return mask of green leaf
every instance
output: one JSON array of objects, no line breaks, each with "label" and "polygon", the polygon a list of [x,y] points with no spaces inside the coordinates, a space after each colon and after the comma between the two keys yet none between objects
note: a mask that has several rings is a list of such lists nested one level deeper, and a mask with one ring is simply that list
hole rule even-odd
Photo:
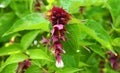
[{"label": "green leaf", "polygon": [[89,65],[85,63],[80,61],[79,63],[79,67],[89,67]]},{"label": "green leaf", "polygon": [[[17,0],[13,1],[13,0],[12,1],[10,4],[11,9],[14,11],[17,16],[21,18],[25,16],[26,15],[32,13],[30,12],[30,8],[29,4],[31,4],[28,2],[33,0]],[[31,6],[33,7],[32,4]]]},{"label": "green leaf", "polygon": [[107,8],[108,8],[111,15],[114,27],[115,31],[120,32],[120,14],[119,16],[120,10],[120,4],[119,6],[120,0],[109,0],[108,3]]},{"label": "green leaf", "polygon": [[79,71],[83,69],[73,68],[64,68],[66,69],[61,69],[63,70],[56,72],[59,73],[74,73]]},{"label": "green leaf", "polygon": [[97,21],[92,20],[88,20],[85,24],[85,26],[81,24],[80,28],[84,31],[89,35],[92,37],[101,44],[108,49],[112,51],[113,51],[111,44],[111,40],[109,36],[105,30],[101,25],[102,24],[95,22]]},{"label": "green leaf", "polygon": [[5,66],[6,65],[14,63],[17,63],[23,61],[28,58],[25,54],[19,53],[20,54],[15,54],[10,56],[5,62]]},{"label": "green leaf", "polygon": [[42,73],[43,72],[38,66],[32,65],[34,66],[30,66],[26,71],[25,69],[25,73]]},{"label": "green leaf", "polygon": [[4,13],[0,18],[0,39],[2,35],[7,31],[8,31],[8,29],[12,26],[13,22],[13,20],[15,16],[13,12],[8,12],[10,13]]},{"label": "green leaf", "polygon": [[[81,24],[79,20],[73,18],[71,21],[71,23],[77,23],[79,25],[79,29],[83,31],[93,38],[97,41],[102,45],[108,49],[109,50],[110,50],[115,53],[112,47],[111,43],[111,39],[108,34],[102,26],[101,24],[93,20],[88,20],[83,24],[84,23]],[[84,24],[85,24],[85,25],[84,26]]]},{"label": "green leaf", "polygon": [[120,10],[120,4],[119,6],[120,0],[109,0],[108,3],[109,4],[108,8],[111,14],[113,21],[114,22],[116,22],[116,20],[120,15],[119,16]]},{"label": "green leaf", "polygon": [[[21,40],[21,44],[24,50],[27,49],[32,42],[40,32],[40,30],[35,30],[37,31],[32,31],[24,35]],[[42,30],[41,29],[41,31],[42,31]]]},{"label": "green leaf", "polygon": [[7,47],[4,47],[0,48],[0,56],[2,56],[14,54],[18,53],[22,51],[22,47],[21,49],[20,45],[16,44],[14,44]]},{"label": "green leaf", "polygon": [[116,38],[115,38],[112,43],[115,47],[116,46],[120,47],[120,37]]},{"label": "green leaf", "polygon": [[16,73],[16,72],[18,65],[19,64],[16,63],[8,65],[3,69],[4,70],[0,73]]},{"label": "green leaf", "polygon": [[25,54],[17,53],[19,54],[14,54],[7,58],[7,59],[0,69],[0,73],[7,65],[15,63],[19,63],[19,62],[23,61],[28,58]]},{"label": "green leaf", "polygon": [[70,1],[66,0],[60,0],[60,6],[64,8],[66,10],[71,13],[75,13],[79,12],[80,5],[81,6],[85,6],[98,5],[104,4],[104,3],[108,1],[106,0],[68,0]]},{"label": "green leaf", "polygon": [[64,55],[62,56],[63,60],[65,66],[63,66],[67,68],[68,67],[76,67],[77,65],[75,58],[73,55]]},{"label": "green leaf", "polygon": [[87,8],[86,6],[86,12],[85,10],[86,14],[85,12],[86,18],[91,19],[93,19],[101,21],[105,18],[104,17],[108,16],[109,13],[107,9],[106,9],[101,6],[94,6],[92,7]]},{"label": "green leaf", "polygon": [[31,49],[26,52],[30,57],[32,59],[42,59],[46,60],[51,61],[50,57],[46,54],[48,53],[46,53],[40,49]]},{"label": "green leaf", "polygon": [[[67,53],[72,54],[74,54],[74,51],[75,53],[78,48],[79,50],[79,37],[80,35],[79,30],[80,30],[78,25],[74,24],[76,25],[70,24],[69,23],[66,27],[68,32],[70,33],[66,34],[66,36],[68,39],[67,38],[65,42],[61,42],[63,43],[63,47]],[[72,50],[72,51],[71,52],[71,50]]]},{"label": "green leaf", "polygon": [[68,0],[70,1],[66,0],[60,0],[60,3],[61,7],[62,7],[66,10],[71,13],[75,13],[79,11],[80,3],[80,1],[78,0]]},{"label": "green leaf", "polygon": [[99,48],[101,47],[97,45],[92,45],[94,46],[90,46],[90,49],[95,52],[95,53],[99,55],[105,59],[105,58],[106,50],[105,52],[103,48]]},{"label": "green leaf", "polygon": [[24,30],[28,30],[39,29],[45,31],[49,31],[49,22],[45,19],[43,18],[41,14],[37,13],[33,13],[35,14],[31,14],[24,17],[16,22],[4,35],[4,36],[12,33]]},{"label": "green leaf", "polygon": [[8,6],[10,4],[11,0],[0,0],[0,8],[4,8]]}]

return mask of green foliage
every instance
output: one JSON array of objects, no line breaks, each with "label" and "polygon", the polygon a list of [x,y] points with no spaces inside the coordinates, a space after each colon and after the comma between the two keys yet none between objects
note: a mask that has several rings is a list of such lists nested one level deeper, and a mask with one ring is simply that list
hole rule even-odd
[{"label": "green foliage", "polygon": [[50,62],[50,58],[46,53],[39,49],[31,49],[27,51],[27,53],[30,57],[32,59],[42,59],[49,60]]},{"label": "green foliage", "polygon": [[14,64],[10,64],[5,67],[1,73],[16,73],[16,71],[18,64],[16,63],[12,63]]},{"label": "green foliage", "polygon": [[37,30],[39,31],[35,30],[37,31],[33,31],[26,34],[22,37],[21,42],[21,46],[22,46],[24,50],[28,48],[36,37],[39,33],[41,31]]},{"label": "green foliage", "polygon": [[2,56],[14,54],[21,52],[22,50],[20,46],[21,45],[15,44],[13,45],[11,45],[7,47],[4,47],[0,48],[0,56]]},{"label": "green foliage", "polygon": [[[39,5],[40,10],[36,11],[36,0],[0,0],[0,73],[16,73],[16,72],[18,68],[18,63],[22,62],[28,59],[31,61],[31,65],[29,68],[25,69],[25,73],[103,73],[100,71],[104,71],[104,73],[119,73],[120,71],[120,70],[116,70],[111,66],[108,54],[106,53],[109,51],[113,52],[117,57],[118,54],[118,62],[120,65],[120,57],[119,59],[120,53],[120,14],[119,16],[120,10],[120,0],[40,0],[40,7]],[[67,25],[65,25],[66,31],[69,33],[65,33],[66,39],[65,41],[61,41],[62,43],[63,48],[66,52],[66,53],[62,55],[62,58],[64,63],[64,67],[62,68],[57,68],[55,65],[55,57],[52,50],[48,48],[45,44],[41,44],[40,42],[42,37],[45,36],[48,40],[51,36],[51,24],[48,17],[49,13],[46,13],[54,6],[56,6],[61,7],[71,14],[71,18]],[[104,67],[102,66],[101,68],[101,61],[105,61]],[[50,42],[51,46],[52,42]]]},{"label": "green foliage", "polygon": [[3,69],[8,65],[16,63],[23,61],[28,58],[27,56],[21,53],[12,55],[9,57],[8,58],[3,64],[3,66],[1,66],[0,71],[1,73]]},{"label": "green foliage", "polygon": [[43,71],[37,66],[32,66],[26,70],[25,73],[42,73]]},{"label": "green foliage", "polygon": [[46,31],[49,31],[48,24],[50,23],[42,17],[41,16],[39,13],[34,13],[36,14],[31,14],[26,16],[15,22],[15,24],[13,24],[13,26],[3,35],[6,35],[16,32],[24,30],[29,30],[38,29]]}]

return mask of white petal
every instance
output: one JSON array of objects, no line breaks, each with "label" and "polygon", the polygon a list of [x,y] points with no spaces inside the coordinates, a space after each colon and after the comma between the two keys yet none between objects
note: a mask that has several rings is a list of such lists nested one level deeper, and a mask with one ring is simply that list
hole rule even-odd
[{"label": "white petal", "polygon": [[63,68],[64,66],[64,64],[62,60],[60,62],[56,61],[56,67],[59,68]]}]

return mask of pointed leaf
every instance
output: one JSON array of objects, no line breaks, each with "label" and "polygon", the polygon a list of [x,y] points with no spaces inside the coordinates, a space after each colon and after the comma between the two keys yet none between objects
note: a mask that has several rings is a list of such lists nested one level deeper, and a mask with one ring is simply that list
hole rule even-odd
[{"label": "pointed leaf", "polygon": [[27,51],[27,53],[30,57],[32,59],[44,59],[50,61],[51,60],[49,56],[46,54],[48,53],[46,53],[40,49],[31,49]]},{"label": "pointed leaf", "polygon": [[32,42],[40,32],[40,30],[35,30],[37,31],[32,31],[24,35],[21,40],[21,45],[25,51],[26,48],[27,49]]},{"label": "pointed leaf", "polygon": [[3,69],[4,70],[0,73],[16,73],[16,68],[17,70],[18,64],[16,63],[8,65]]},{"label": "pointed leaf", "polygon": [[56,72],[59,73],[74,73],[82,70],[83,69],[73,68],[64,68],[66,69],[61,69],[63,70]]},{"label": "pointed leaf", "polygon": [[7,47],[4,47],[0,48],[0,56],[9,55],[18,53],[22,51],[22,47],[21,49],[20,45],[16,44],[14,44]]},{"label": "pointed leaf", "polygon": [[15,63],[19,63],[19,62],[23,61],[28,58],[25,54],[24,54],[18,53],[20,54],[16,54],[12,55],[9,57],[7,59],[3,65],[2,67],[1,65],[0,72],[7,66],[7,65]]},{"label": "pointed leaf", "polygon": [[24,17],[16,22],[4,35],[4,36],[12,33],[24,30],[31,30],[36,29],[40,29],[44,31],[49,31],[49,22],[45,19],[43,18],[41,14],[37,13],[33,13],[35,14],[31,14]]}]

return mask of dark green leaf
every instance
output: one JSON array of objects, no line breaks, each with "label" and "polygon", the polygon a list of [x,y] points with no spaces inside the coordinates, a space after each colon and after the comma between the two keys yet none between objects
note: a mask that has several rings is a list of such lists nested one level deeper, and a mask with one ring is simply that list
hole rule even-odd
[{"label": "dark green leaf", "polygon": [[12,22],[15,16],[13,12],[9,12],[11,13],[6,13],[0,17],[0,39],[2,35],[12,26],[13,22]]},{"label": "dark green leaf", "polygon": [[[78,48],[79,50],[79,38],[80,34],[79,29],[80,31],[79,26],[79,25],[74,24],[70,24],[66,26],[67,30],[67,31],[70,33],[66,34],[67,38],[65,42],[63,42],[63,46],[65,50],[67,53],[71,53],[74,54],[74,51],[75,53]],[[72,51],[71,52],[71,50],[72,50]]]},{"label": "dark green leaf", "polygon": [[73,19],[73,23],[77,23],[79,25],[79,29],[80,29],[86,33],[90,36],[92,37],[102,45],[108,49],[115,53],[112,47],[111,43],[111,39],[108,34],[105,30],[101,25],[102,24],[95,22],[97,21],[92,20],[88,20],[85,22],[85,26],[84,24],[80,24],[80,21],[74,20]]},{"label": "dark green leaf", "polygon": [[105,58],[105,55],[106,51],[102,50],[104,49],[99,47],[101,46],[95,45],[94,45],[90,47],[90,49],[102,57]]}]

